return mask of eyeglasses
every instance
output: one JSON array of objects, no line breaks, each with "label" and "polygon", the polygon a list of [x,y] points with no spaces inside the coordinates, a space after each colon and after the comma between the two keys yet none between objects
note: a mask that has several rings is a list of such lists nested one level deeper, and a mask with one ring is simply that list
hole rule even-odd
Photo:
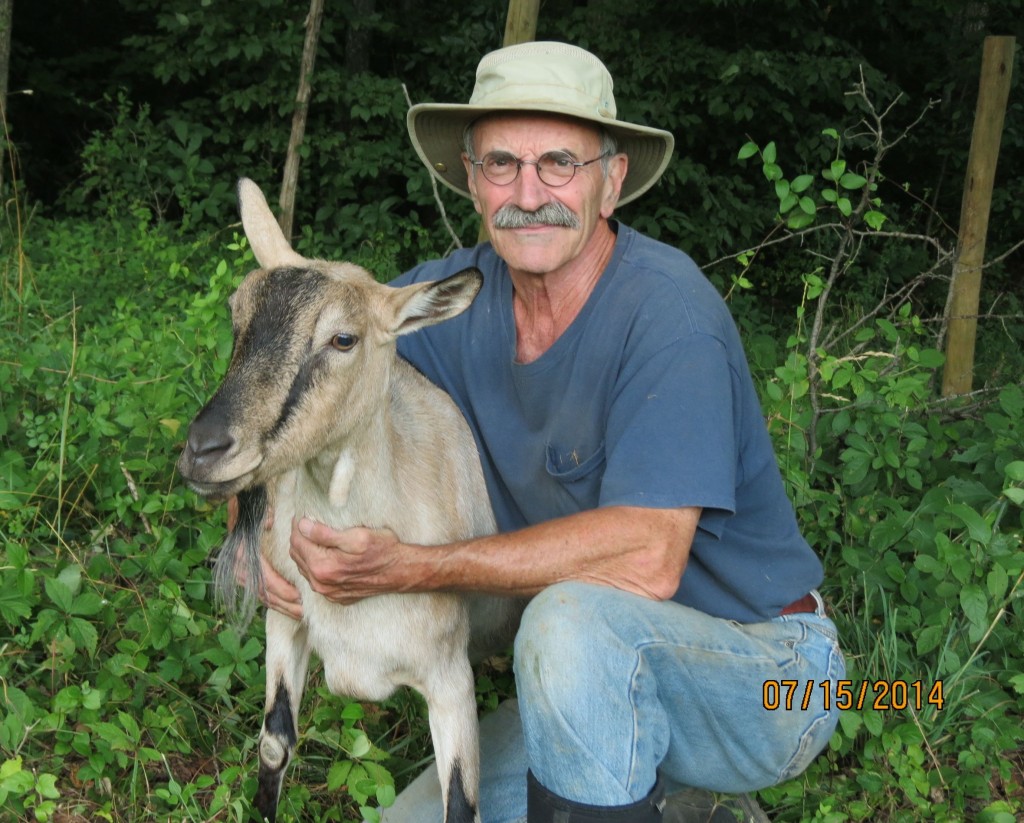
[{"label": "eyeglasses", "polygon": [[480,167],[485,178],[495,185],[504,186],[512,183],[516,180],[523,165],[536,165],[539,180],[549,187],[561,187],[567,185],[574,177],[577,170],[610,156],[609,152],[602,153],[599,157],[583,162],[576,162],[571,155],[563,151],[550,151],[543,154],[535,161],[522,160],[507,152],[496,151],[487,153],[482,160],[472,160],[471,165]]}]

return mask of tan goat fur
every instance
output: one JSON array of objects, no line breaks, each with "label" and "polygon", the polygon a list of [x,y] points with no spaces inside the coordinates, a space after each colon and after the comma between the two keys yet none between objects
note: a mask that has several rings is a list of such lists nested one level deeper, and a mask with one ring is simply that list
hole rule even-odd
[{"label": "tan goat fur", "polygon": [[[479,289],[481,275],[472,269],[441,282],[393,288],[376,283],[365,270],[350,264],[306,259],[290,248],[257,185],[244,178],[238,185],[243,228],[261,268],[250,273],[231,299],[236,348],[222,385],[193,422],[178,468],[195,491],[213,498],[239,494],[250,523],[225,544],[218,562],[221,587],[233,587],[237,558],[259,540],[263,557],[302,593],[303,619],[299,623],[275,611],[267,611],[267,690],[257,806],[267,819],[274,820],[283,773],[295,749],[297,715],[311,650],[322,659],[329,689],[357,699],[383,700],[399,685],[410,685],[425,696],[449,823],[479,821],[476,704],[468,655],[471,602],[475,630],[489,642],[511,640],[521,604],[509,600],[442,593],[386,595],[343,606],[315,594],[288,554],[293,517],[307,516],[338,528],[357,526],[391,529],[402,541],[428,547],[495,531],[474,439],[452,401],[395,354],[396,337],[454,316],[467,308]],[[261,584],[258,557],[250,551],[241,575],[250,581],[249,602]],[[274,507],[273,530],[261,529],[266,505]]]}]

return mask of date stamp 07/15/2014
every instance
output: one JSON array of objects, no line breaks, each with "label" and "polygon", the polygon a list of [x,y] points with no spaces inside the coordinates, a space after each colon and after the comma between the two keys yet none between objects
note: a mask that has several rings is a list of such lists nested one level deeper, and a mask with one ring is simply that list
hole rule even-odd
[{"label": "date stamp 07/15/2014", "polygon": [[[920,710],[929,706],[941,711],[944,705],[943,684],[941,679],[929,684],[923,681],[885,680],[863,681],[858,684],[848,680],[831,681],[767,680],[763,684],[763,708],[770,711],[778,710],[809,709],[813,699],[815,707],[823,704],[824,711],[829,711],[834,707],[840,710],[871,708],[877,711],[899,711],[909,709]],[[814,700],[816,690],[820,692],[821,702]]]}]

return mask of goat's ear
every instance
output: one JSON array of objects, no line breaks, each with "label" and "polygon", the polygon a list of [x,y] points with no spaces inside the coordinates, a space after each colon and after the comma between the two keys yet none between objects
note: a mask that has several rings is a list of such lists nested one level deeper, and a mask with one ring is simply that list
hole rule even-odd
[{"label": "goat's ear", "polygon": [[477,268],[468,268],[441,281],[416,284],[395,289],[387,302],[393,314],[386,327],[391,334],[396,337],[456,316],[468,308],[482,286],[483,276]]},{"label": "goat's ear", "polygon": [[240,214],[244,231],[256,258],[261,267],[268,270],[281,267],[304,267],[308,265],[307,260],[295,252],[281,230],[259,186],[248,178],[242,178],[238,181],[237,192]]}]

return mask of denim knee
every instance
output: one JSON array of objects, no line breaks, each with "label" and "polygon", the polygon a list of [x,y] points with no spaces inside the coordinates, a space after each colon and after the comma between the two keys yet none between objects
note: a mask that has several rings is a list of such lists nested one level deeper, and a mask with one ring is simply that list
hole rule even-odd
[{"label": "denim knee", "polygon": [[[552,585],[535,596],[525,609],[515,641],[515,662],[523,677],[535,681],[541,680],[541,666],[545,675],[552,672],[566,652],[578,654],[593,641],[593,608],[588,602],[588,589],[595,588],[574,582],[565,582]],[[588,642],[580,642],[580,636],[585,631]]]}]

